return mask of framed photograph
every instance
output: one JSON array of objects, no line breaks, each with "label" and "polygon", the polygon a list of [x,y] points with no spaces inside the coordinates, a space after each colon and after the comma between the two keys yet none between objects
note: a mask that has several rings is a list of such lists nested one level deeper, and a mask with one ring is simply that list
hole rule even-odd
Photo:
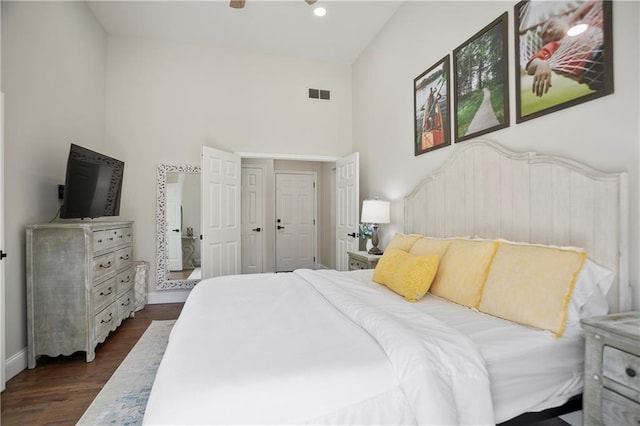
[{"label": "framed photograph", "polygon": [[416,156],[451,144],[450,128],[449,69],[450,56],[448,55],[414,79],[414,151]]},{"label": "framed photograph", "polygon": [[454,58],[455,126],[455,141],[459,142],[509,126],[508,38],[507,12],[505,12],[456,49],[453,54]]},{"label": "framed photograph", "polygon": [[516,97],[516,122],[518,123],[601,97],[613,93],[612,1],[597,0],[575,1],[557,1],[531,0],[518,2],[515,6]]}]

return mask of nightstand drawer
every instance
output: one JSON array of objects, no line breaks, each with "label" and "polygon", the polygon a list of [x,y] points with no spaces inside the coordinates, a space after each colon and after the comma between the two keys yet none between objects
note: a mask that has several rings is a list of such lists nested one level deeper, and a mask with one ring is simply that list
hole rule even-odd
[{"label": "nightstand drawer", "polygon": [[375,268],[379,260],[383,256],[379,255],[374,255],[370,254],[365,251],[359,251],[357,252],[347,252],[348,256],[348,269],[351,270],[376,269]]},{"label": "nightstand drawer", "polygon": [[352,270],[365,269],[369,269],[369,265],[368,262],[364,262],[357,259],[349,259],[349,269]]},{"label": "nightstand drawer", "polygon": [[620,350],[616,348],[605,345],[603,349],[602,374],[606,377],[636,391],[640,391],[640,357]]},{"label": "nightstand drawer", "polygon": [[640,404],[605,388],[602,391],[602,412],[601,424],[607,426],[632,425],[636,425],[640,424]]}]

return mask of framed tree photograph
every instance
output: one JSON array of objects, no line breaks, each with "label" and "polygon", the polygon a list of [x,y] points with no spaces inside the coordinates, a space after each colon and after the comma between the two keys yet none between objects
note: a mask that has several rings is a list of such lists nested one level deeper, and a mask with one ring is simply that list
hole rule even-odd
[{"label": "framed tree photograph", "polygon": [[455,112],[455,141],[459,142],[509,126],[508,37],[507,13],[504,13],[456,49],[453,54],[454,74]]},{"label": "framed tree photograph", "polygon": [[450,127],[449,72],[450,56],[448,55],[414,79],[414,152],[416,156],[451,144]]},{"label": "framed tree photograph", "polygon": [[575,1],[554,1],[530,0],[518,2],[515,6],[516,101],[516,122],[518,123],[563,109],[613,93],[612,1],[597,0]]}]

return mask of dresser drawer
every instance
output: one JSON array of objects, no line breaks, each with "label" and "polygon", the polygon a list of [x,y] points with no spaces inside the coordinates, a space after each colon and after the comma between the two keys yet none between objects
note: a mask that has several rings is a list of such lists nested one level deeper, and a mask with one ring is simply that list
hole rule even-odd
[{"label": "dresser drawer", "polygon": [[105,231],[105,245],[104,247],[105,249],[114,247],[120,244],[120,240],[117,236],[121,234],[121,229],[110,229]]},{"label": "dresser drawer", "polygon": [[131,244],[132,242],[132,237],[133,235],[131,226],[126,228],[122,228],[119,233],[118,236],[118,240],[119,238],[121,244]]},{"label": "dresser drawer", "polygon": [[116,251],[116,267],[119,271],[131,265],[132,251],[132,247],[125,247],[127,248],[120,249]]},{"label": "dresser drawer", "polygon": [[117,307],[115,303],[112,303],[103,310],[96,315],[94,319],[95,323],[94,325],[95,331],[96,343],[103,342],[109,333],[111,331],[116,329],[118,323],[117,318]]},{"label": "dresser drawer", "polygon": [[106,231],[102,230],[98,231],[94,231],[93,234],[93,251],[96,252],[104,249],[105,248],[106,240]]},{"label": "dresser drawer", "polygon": [[116,296],[116,280],[113,278],[101,283],[94,288],[92,293],[94,309],[98,312],[114,301]]},{"label": "dresser drawer", "polygon": [[602,391],[602,397],[601,424],[607,426],[634,425],[640,424],[640,404],[605,388]]},{"label": "dresser drawer", "polygon": [[132,268],[123,271],[119,273],[116,278],[117,290],[117,294],[120,295],[133,287],[134,277]]},{"label": "dresser drawer", "polygon": [[93,263],[94,279],[98,280],[97,279],[115,271],[116,269],[116,256],[114,252],[93,258]]},{"label": "dresser drawer", "polygon": [[604,345],[603,351],[602,372],[603,376],[608,378],[640,393],[640,359],[637,355],[631,354],[613,347]]},{"label": "dresser drawer", "polygon": [[134,297],[134,293],[132,289],[119,296],[116,302],[118,318],[121,319],[125,319],[129,317],[134,311],[135,304]]}]

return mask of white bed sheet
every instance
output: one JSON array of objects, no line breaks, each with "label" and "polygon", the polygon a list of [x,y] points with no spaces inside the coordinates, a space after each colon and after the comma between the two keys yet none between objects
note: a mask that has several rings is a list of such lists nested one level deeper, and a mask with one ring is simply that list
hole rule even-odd
[{"label": "white bed sheet", "polygon": [[[562,337],[557,339],[549,332],[503,320],[428,294],[415,305],[467,336],[476,344],[485,360],[489,372],[496,423],[503,422],[523,413],[540,411],[564,404],[570,397],[580,394],[583,388],[584,350],[584,339],[582,330],[578,323],[568,324]],[[375,287],[396,297],[391,291],[371,281],[373,270],[344,272],[359,280],[364,284]]]},{"label": "white bed sheet", "polygon": [[144,417],[144,424],[299,424],[303,423],[370,424],[492,424],[494,419],[488,374],[482,357],[471,340],[399,298],[337,271],[302,271],[294,273],[223,277],[201,282],[192,291],[173,330],[153,386]]}]

